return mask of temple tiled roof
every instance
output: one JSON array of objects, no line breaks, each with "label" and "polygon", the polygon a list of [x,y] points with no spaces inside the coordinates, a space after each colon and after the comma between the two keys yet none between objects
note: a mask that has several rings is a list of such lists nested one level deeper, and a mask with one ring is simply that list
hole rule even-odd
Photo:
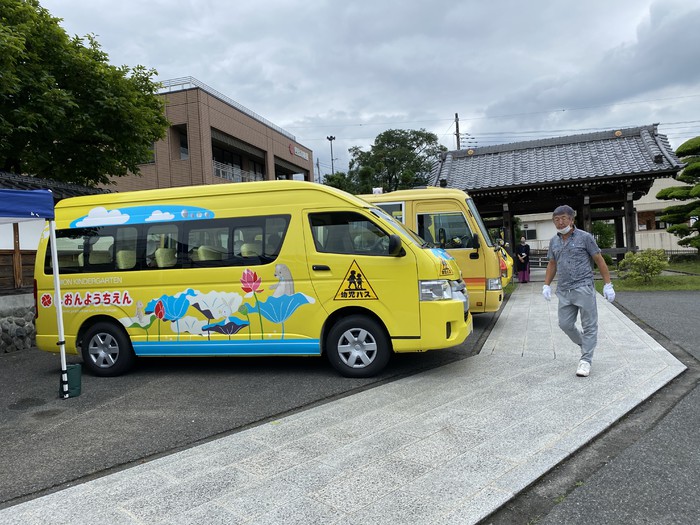
[{"label": "temple tiled roof", "polygon": [[671,148],[666,136],[657,133],[657,124],[645,126],[529,141],[446,152],[433,167],[430,180],[432,184],[438,185],[444,180],[447,186],[471,191],[528,186],[545,186],[573,180],[579,181],[645,175],[660,177],[671,176],[683,166]]}]

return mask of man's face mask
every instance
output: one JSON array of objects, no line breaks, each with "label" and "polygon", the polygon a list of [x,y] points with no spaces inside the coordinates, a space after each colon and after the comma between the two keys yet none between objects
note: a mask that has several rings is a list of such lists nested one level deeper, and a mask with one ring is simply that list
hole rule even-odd
[{"label": "man's face mask", "polygon": [[565,235],[571,231],[571,223],[573,222],[573,218],[572,218],[567,215],[557,215],[553,217],[553,221],[556,229],[559,234]]}]

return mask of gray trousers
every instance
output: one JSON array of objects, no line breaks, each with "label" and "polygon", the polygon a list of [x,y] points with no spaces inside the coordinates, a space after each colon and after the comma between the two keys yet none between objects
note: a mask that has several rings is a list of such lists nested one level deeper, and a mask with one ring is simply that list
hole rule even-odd
[{"label": "gray trousers", "polygon": [[[573,342],[581,347],[581,360],[591,363],[594,351],[597,343],[598,323],[598,316],[596,302],[596,293],[593,283],[581,287],[566,291],[557,290],[558,304],[558,318],[559,326]],[[582,332],[577,328],[575,324],[580,313]]]}]

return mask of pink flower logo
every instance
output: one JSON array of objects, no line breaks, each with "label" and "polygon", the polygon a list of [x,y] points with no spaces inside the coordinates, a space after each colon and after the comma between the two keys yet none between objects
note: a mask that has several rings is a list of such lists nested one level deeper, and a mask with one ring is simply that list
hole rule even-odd
[{"label": "pink flower logo", "polygon": [[[261,287],[262,279],[257,274],[257,273],[249,269],[245,269],[240,280],[244,292],[246,292],[246,297],[250,297],[251,295],[254,297],[256,306],[258,305],[257,291],[258,292],[264,291]],[[260,333],[262,338],[263,333],[262,316],[259,316],[260,324]],[[250,331],[250,324],[249,329]]]},{"label": "pink flower logo", "polygon": [[257,273],[247,268],[243,273],[240,282],[241,282],[243,291],[247,294],[259,292],[264,290],[260,287],[262,280],[257,274]]}]

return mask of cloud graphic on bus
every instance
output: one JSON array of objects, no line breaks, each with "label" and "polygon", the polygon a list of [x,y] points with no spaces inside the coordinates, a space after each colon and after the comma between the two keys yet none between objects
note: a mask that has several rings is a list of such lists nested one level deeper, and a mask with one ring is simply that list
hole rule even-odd
[{"label": "cloud graphic on bus", "polygon": [[89,211],[88,215],[74,222],[71,226],[82,227],[87,227],[109,225],[115,225],[124,224],[129,221],[130,216],[121,212],[120,210],[113,210],[109,211],[103,207],[96,207]]},{"label": "cloud graphic on bus", "polygon": [[108,210],[104,207],[96,207],[90,210],[87,216],[80,217],[71,223],[70,227],[87,227],[128,224],[137,224],[157,222],[167,222],[177,220],[185,221],[213,219],[216,214],[211,210],[199,207],[176,205],[148,205],[146,206],[128,206],[120,209]]},{"label": "cloud graphic on bus", "polygon": [[167,212],[163,212],[160,210],[154,210],[149,217],[145,219],[145,222],[150,222],[169,221],[173,220],[176,216],[171,213]]}]

